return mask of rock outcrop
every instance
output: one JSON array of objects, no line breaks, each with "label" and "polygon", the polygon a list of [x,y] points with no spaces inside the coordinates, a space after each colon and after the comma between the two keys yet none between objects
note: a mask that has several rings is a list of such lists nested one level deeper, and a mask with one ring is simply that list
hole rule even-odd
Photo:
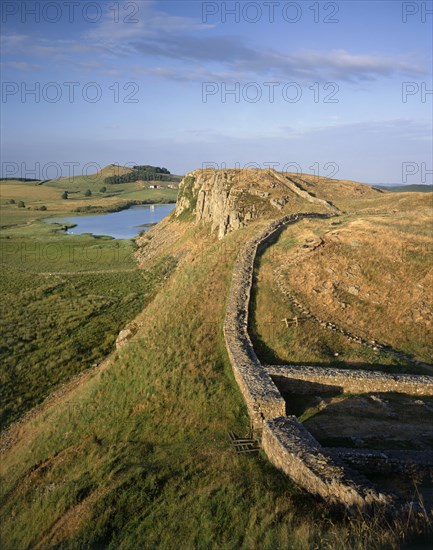
[{"label": "rock outcrop", "polygon": [[251,221],[260,218],[275,218],[281,211],[292,212],[299,209],[304,203],[320,212],[334,212],[338,210],[326,201],[316,198],[294,185],[289,178],[272,170],[245,169],[209,170],[196,170],[188,173],[181,182],[179,196],[174,216],[190,215],[197,223],[201,222],[210,223],[212,233],[216,232],[220,239],[230,232],[246,225]]}]

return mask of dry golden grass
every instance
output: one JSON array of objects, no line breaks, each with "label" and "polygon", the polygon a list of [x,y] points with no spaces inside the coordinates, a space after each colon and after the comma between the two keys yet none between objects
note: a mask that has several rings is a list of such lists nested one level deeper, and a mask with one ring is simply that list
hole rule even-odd
[{"label": "dry golden grass", "polygon": [[37,185],[33,182],[3,181],[0,184],[0,191],[1,203],[3,204],[12,199],[16,201],[22,200],[26,203],[39,203],[46,204],[52,201],[58,201],[61,197],[61,191],[57,189],[43,186],[44,185]]},{"label": "dry golden grass", "polygon": [[[433,246],[432,231],[433,209],[426,208],[426,194],[415,193],[413,198],[403,196],[407,210],[399,211],[394,215],[347,215],[327,222],[308,220],[290,226],[284,231],[277,244],[266,251],[262,259],[257,286],[255,328],[259,346],[267,361],[292,361],[390,363],[395,362],[390,356],[369,350],[349,341],[341,335],[320,328],[316,323],[306,320],[297,328],[293,326],[286,328],[281,319],[294,316],[298,313],[280,291],[276,282],[276,272],[281,272],[283,284],[315,315],[366,339],[380,341],[408,354],[421,361],[432,363],[433,299]],[[402,199],[399,194],[385,194],[387,203],[399,208]]]},{"label": "dry golden grass", "polygon": [[433,312],[433,238],[413,233],[411,215],[404,220],[399,219],[395,225],[390,220],[385,226],[380,220],[364,219],[349,221],[340,228],[321,235],[325,243],[315,252],[307,253],[301,261],[289,265],[286,272],[287,284],[316,315],[367,339],[379,341],[406,352],[425,362],[433,362],[432,346]]},{"label": "dry golden grass", "polygon": [[287,174],[294,182],[304,190],[321,199],[330,201],[338,207],[342,208],[346,207],[348,201],[352,204],[356,203],[360,200],[370,199],[376,201],[380,198],[381,192],[374,189],[371,186],[350,180],[340,180],[315,176],[306,174]]}]

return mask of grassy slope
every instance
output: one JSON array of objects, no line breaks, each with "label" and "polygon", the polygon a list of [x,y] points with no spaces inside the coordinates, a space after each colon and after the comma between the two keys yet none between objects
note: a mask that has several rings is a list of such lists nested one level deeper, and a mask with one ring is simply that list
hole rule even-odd
[{"label": "grassy slope", "polygon": [[96,547],[121,548],[278,548],[342,547],[375,548],[394,537],[390,532],[378,532],[374,525],[354,522],[351,526],[330,521],[321,505],[314,505],[261,456],[235,456],[230,449],[226,430],[246,431],[248,424],[246,412],[229,367],[221,334],[224,307],[234,258],[239,245],[252,229],[240,231],[228,237],[224,247],[192,228],[176,248],[193,251],[143,313],[140,335],[118,354],[114,354],[99,373],[12,433],[12,447],[2,456],[3,504],[1,514],[4,548],[83,548]]},{"label": "grassy slope", "polygon": [[[325,243],[319,254],[304,252],[303,259],[299,259],[284,270],[285,283],[311,311],[320,317],[365,338],[382,341],[425,362],[433,362],[431,351],[431,298],[432,282],[431,263],[433,244],[431,237],[432,211],[421,209],[400,211],[396,216],[380,216],[350,215],[341,219],[341,225],[334,226],[332,221],[319,223],[309,221],[287,228],[276,245],[266,251],[261,261],[260,275],[255,296],[256,312],[254,326],[259,351],[266,362],[303,362],[363,364],[370,363],[375,369],[382,364],[387,371],[394,364],[393,370],[413,371],[414,367],[392,357],[348,342],[343,336],[322,328],[310,321],[302,321],[300,326],[287,328],[281,320],[298,314],[276,285],[273,270],[286,263],[290,256],[301,254],[307,239],[324,239]],[[356,286],[360,295],[354,296],[347,290]],[[395,196],[394,207],[399,207],[400,199]],[[390,207],[389,195],[382,199]],[[414,205],[418,203],[419,197],[414,197]],[[380,201],[376,201],[376,208],[380,209]]]},{"label": "grassy slope", "polygon": [[410,185],[380,186],[382,185],[374,186],[386,191],[395,192],[433,192],[433,186],[430,184],[412,184]]},{"label": "grassy slope", "polygon": [[[169,189],[155,190],[140,187],[139,183],[117,187],[112,197],[98,191],[103,178],[111,173],[109,167],[90,177],[97,197],[61,200],[62,186],[38,185],[34,182],[0,181],[1,201],[0,209],[2,230],[0,237],[2,276],[0,280],[2,342],[0,348],[2,367],[0,371],[0,391],[1,397],[0,424],[8,423],[42,400],[57,386],[79,372],[102,360],[112,350],[118,331],[141,310],[169,266],[162,264],[149,273],[139,270],[133,256],[135,245],[131,240],[122,241],[88,236],[76,236],[57,233],[57,227],[42,222],[42,218],[55,214],[66,214],[81,205],[96,204],[105,209],[129,200],[174,201],[177,191]],[[81,195],[89,186],[87,181],[81,181]],[[27,208],[18,208],[18,200],[23,200]],[[43,205],[48,206],[47,212],[38,209]],[[17,204],[9,204],[12,198]]]},{"label": "grassy slope", "polygon": [[100,361],[112,350],[117,334],[129,320],[139,313],[169,266],[169,261],[147,273],[139,270],[133,258],[134,244],[130,239],[124,241],[86,236],[66,236],[56,232],[55,226],[36,222],[28,226],[3,231],[0,241],[2,268],[0,287],[2,298],[0,307],[2,340],[0,355],[2,366],[0,373],[0,390],[1,400],[0,417],[2,424],[13,420],[46,397],[60,383]]},{"label": "grassy slope", "polygon": [[[322,505],[305,496],[260,455],[238,456],[231,452],[226,434],[228,428],[241,433],[247,430],[248,418],[230,369],[222,339],[221,328],[233,262],[240,244],[255,231],[255,226],[234,233],[218,243],[203,229],[172,222],[152,231],[160,235],[158,251],[148,265],[155,264],[164,256],[173,253],[182,259],[176,271],[140,316],[141,332],[119,354],[115,353],[84,383],[72,386],[63,396],[53,398],[39,414],[12,429],[9,435],[10,447],[2,454],[2,496],[0,518],[3,524],[2,539],[4,549],[37,548],[327,548],[383,548],[387,543],[396,545],[403,535],[390,524],[385,529],[372,521],[344,521],[332,519]],[[169,237],[180,224],[184,229],[176,243]]]}]

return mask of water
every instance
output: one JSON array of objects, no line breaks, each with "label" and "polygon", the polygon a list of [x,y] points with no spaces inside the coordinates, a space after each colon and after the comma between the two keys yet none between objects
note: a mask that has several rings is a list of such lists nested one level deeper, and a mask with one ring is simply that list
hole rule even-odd
[{"label": "water", "polygon": [[145,231],[150,228],[142,224],[152,224],[158,222],[171,212],[174,208],[176,204],[164,204],[162,205],[143,205],[133,206],[128,209],[117,212],[97,215],[67,217],[61,218],[52,218],[45,220],[49,223],[75,224],[75,226],[67,231],[68,234],[77,234],[90,233],[94,235],[107,235],[119,239],[128,239],[136,237],[140,231]]}]

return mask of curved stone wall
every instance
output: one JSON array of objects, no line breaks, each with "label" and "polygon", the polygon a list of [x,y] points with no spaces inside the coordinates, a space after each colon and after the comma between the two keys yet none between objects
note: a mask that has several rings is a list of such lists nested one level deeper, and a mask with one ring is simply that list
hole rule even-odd
[{"label": "curved stone wall", "polygon": [[276,239],[285,226],[306,217],[329,217],[329,214],[299,214],[286,216],[273,222],[264,230],[246,244],[239,254],[234,267],[224,323],[224,334],[226,346],[236,380],[240,388],[246,402],[249,414],[255,428],[262,428],[264,419],[271,419],[285,414],[285,402],[278,389],[256,356],[248,331],[248,313],[253,277],[254,264],[258,248],[266,245]]},{"label": "curved stone wall", "polygon": [[273,222],[245,245],[235,263],[224,323],[224,337],[233,372],[246,403],[253,426],[261,435],[262,447],[271,462],[307,491],[320,496],[330,502],[343,504],[348,508],[366,509],[372,506],[388,504],[395,500],[394,495],[383,495],[361,474],[348,468],[335,452],[323,448],[294,416],[285,416],[285,402],[272,378],[286,375],[292,384],[299,380],[306,380],[349,388],[374,387],[387,387],[389,392],[399,390],[405,393],[422,394],[427,386],[429,396],[433,385],[433,377],[402,375],[388,375],[379,372],[363,371],[348,371],[307,368],[288,367],[264,367],[256,356],[248,331],[248,317],[255,259],[258,251],[276,239],[283,229],[289,224],[305,218],[329,218],[331,214],[300,213],[286,216]]}]

